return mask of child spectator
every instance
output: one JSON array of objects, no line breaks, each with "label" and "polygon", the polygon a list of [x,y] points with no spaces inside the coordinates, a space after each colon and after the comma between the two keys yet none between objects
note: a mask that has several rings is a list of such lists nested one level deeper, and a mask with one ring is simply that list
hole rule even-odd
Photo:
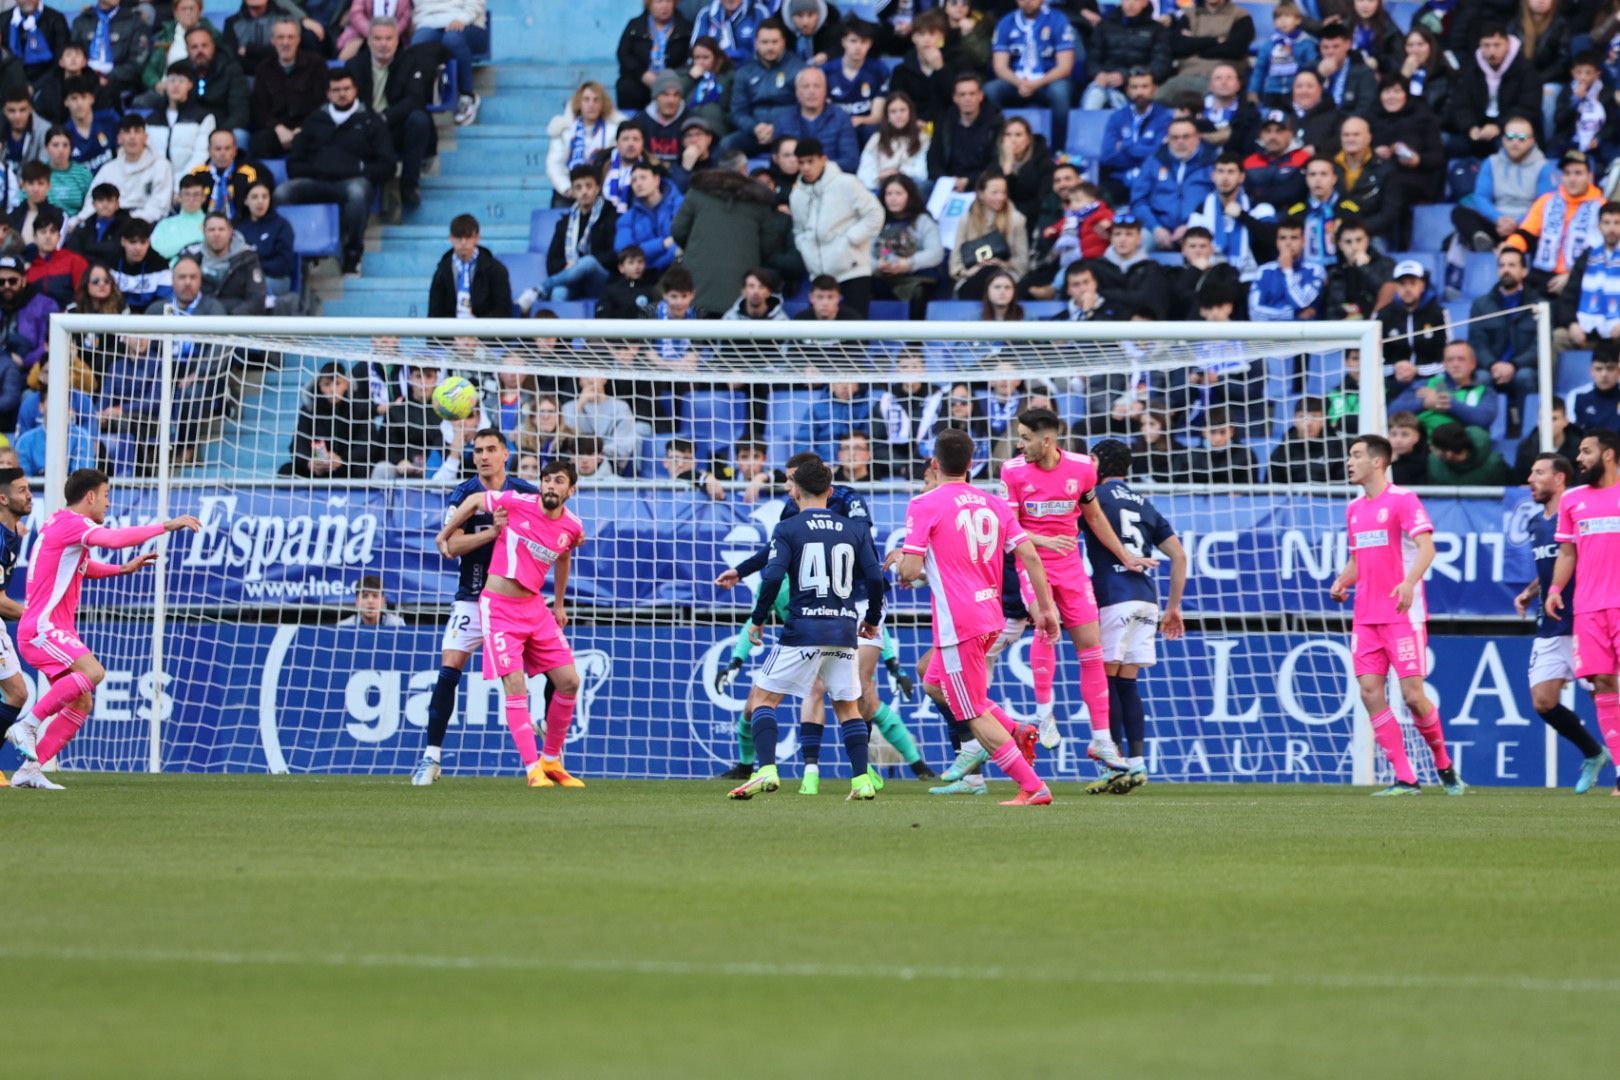
[{"label": "child spectator", "polygon": [[34,242],[38,252],[27,270],[26,281],[39,284],[41,292],[55,302],[59,308],[65,309],[73,300],[88,265],[84,257],[60,247],[64,216],[59,208],[47,205],[39,211],[34,223]]},{"label": "child spectator", "polygon": [[657,302],[651,284],[646,278],[647,262],[645,254],[638,246],[632,245],[618,251],[617,276],[606,286],[594,312],[597,318],[625,319],[646,317]]},{"label": "child spectator", "polygon": [[107,266],[114,264],[123,255],[120,240],[124,229],[131,219],[129,214],[120,207],[118,189],[110,184],[100,184],[90,188],[90,198],[95,215],[77,225],[68,238],[67,248],[85,257],[87,261]]},{"label": "child spectator", "polygon": [[46,137],[47,162],[50,169],[48,201],[69,216],[78,214],[92,185],[92,174],[88,168],[72,160],[72,142],[66,131],[59,127],[52,127]]},{"label": "child spectator", "polygon": [[274,208],[272,187],[268,181],[260,179],[249,185],[244,214],[235,219],[236,230],[246,244],[258,254],[268,293],[273,297],[290,293],[298,258],[294,246],[294,238],[291,226]]},{"label": "child spectator", "polygon": [[119,237],[121,255],[111,266],[117,285],[134,310],[143,311],[155,303],[173,297],[172,273],[168,261],[151,249],[150,242],[153,226],[142,218],[129,218]]},{"label": "child spectator", "polygon": [[1290,0],[1282,0],[1273,11],[1273,32],[1268,42],[1259,42],[1259,53],[1248,86],[1249,94],[1258,95],[1267,106],[1278,107],[1285,105],[1291,94],[1294,77],[1301,68],[1313,65],[1318,57],[1316,42],[1302,27],[1303,16],[1299,7]]}]

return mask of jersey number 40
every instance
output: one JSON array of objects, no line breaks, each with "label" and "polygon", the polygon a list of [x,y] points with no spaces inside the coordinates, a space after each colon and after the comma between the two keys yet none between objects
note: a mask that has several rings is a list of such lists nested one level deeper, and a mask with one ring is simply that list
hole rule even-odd
[{"label": "jersey number 40", "polygon": [[813,591],[818,598],[825,598],[831,593],[842,599],[848,599],[853,593],[853,579],[856,561],[854,548],[849,544],[841,543],[832,545],[830,552],[826,543],[816,542],[805,545],[801,552],[798,577],[798,589],[802,592]]}]

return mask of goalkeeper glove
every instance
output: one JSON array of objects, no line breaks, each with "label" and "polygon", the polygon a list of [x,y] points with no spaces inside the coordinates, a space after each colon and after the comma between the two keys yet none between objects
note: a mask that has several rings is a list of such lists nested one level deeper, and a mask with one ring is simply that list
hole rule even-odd
[{"label": "goalkeeper glove", "polygon": [[715,677],[714,685],[717,692],[725,692],[733,684],[742,665],[742,661],[734,657],[726,668],[718,671]]},{"label": "goalkeeper glove", "polygon": [[906,673],[897,659],[892,658],[886,662],[886,667],[893,683],[903,698],[910,701],[913,697],[915,691],[913,679]]}]

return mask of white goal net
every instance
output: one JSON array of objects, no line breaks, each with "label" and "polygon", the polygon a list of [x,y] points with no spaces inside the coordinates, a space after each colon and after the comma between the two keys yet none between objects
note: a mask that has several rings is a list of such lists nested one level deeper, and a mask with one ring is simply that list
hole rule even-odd
[{"label": "white goal net", "polygon": [[[195,513],[204,528],[153,543],[165,551],[162,573],[87,584],[79,627],[108,670],[91,720],[64,756],[66,768],[406,773],[420,755],[458,570],[433,549],[451,490],[472,476],[472,433],[493,426],[509,437],[511,475],[533,478],[552,456],[573,457],[583,475],[571,505],[590,536],[568,580],[569,637],[584,681],[567,760],[582,776],[705,777],[738,761],[737,721],[752,663],[732,686],[717,686],[753,597],[754,578],[726,592],[713,579],[762,548],[783,506],[780,468],[794,452],[817,450],[868,503],[884,551],[897,547],[936,431],[966,427],[981,447],[977,481],[993,484],[1023,408],[1053,408],[1076,449],[1113,437],[1135,447],[1132,486],[1152,499],[1191,553],[1184,640],[1159,643],[1159,662],[1142,673],[1150,768],[1165,780],[1347,781],[1371,777],[1343,612],[1326,591],[1343,558],[1344,445],[1353,432],[1383,430],[1383,381],[1357,372],[1382,370],[1375,324],[683,322],[486,322],[68,317],[53,319],[45,509],[56,506],[68,468],[94,463],[113,475],[113,519],[121,525]],[[476,654],[468,665],[443,753],[448,774],[513,774],[517,769],[495,682],[483,679]],[[1060,647],[1056,699],[1068,742],[1045,767],[1060,778],[1088,778],[1077,662],[1067,641]],[[888,620],[897,662],[910,675],[930,642],[925,590],[894,592]],[[922,693],[905,699],[880,667],[878,683],[935,769],[950,760],[946,726]],[[994,694],[1019,715],[1033,710],[1027,634],[996,671]],[[464,421],[443,421],[431,410],[434,387],[457,375],[478,387],[480,407]]]}]

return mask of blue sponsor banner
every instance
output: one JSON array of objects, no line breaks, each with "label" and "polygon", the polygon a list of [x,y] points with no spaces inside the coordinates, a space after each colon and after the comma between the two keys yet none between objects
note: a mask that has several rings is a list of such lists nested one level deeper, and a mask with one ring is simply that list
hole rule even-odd
[{"label": "blue sponsor banner", "polygon": [[[407,606],[444,604],[455,590],[454,567],[432,548],[445,510],[443,493],[411,487],[325,489],[304,485],[286,488],[180,488],[171,493],[171,513],[195,513],[203,522],[202,532],[173,537],[167,564],[169,605],[174,609],[347,604],[361,573],[380,573],[391,602]],[[716,503],[689,490],[593,490],[586,486],[570,504],[585,523],[591,541],[574,558],[569,586],[574,603],[623,609],[656,606],[741,608],[752,602],[751,588],[726,593],[711,584],[717,574],[764,546],[781,504]],[[1155,501],[1180,533],[1193,561],[1186,606],[1190,614],[1293,614],[1338,611],[1326,588],[1345,560],[1344,496],[1202,495],[1155,496]],[[1512,614],[1512,597],[1533,575],[1523,524],[1536,507],[1519,488],[1498,498],[1428,498],[1438,555],[1427,582],[1430,609],[1439,615],[1498,616]],[[881,492],[868,497],[880,546],[889,551],[903,539],[907,494]],[[148,488],[116,488],[114,525],[155,520],[155,492]],[[94,585],[91,595],[138,607],[150,594],[150,584],[120,580]],[[926,589],[895,593],[896,610],[921,611],[927,604]],[[21,595],[20,573],[12,594]]]},{"label": "blue sponsor banner", "polygon": [[[87,622],[81,629],[108,669],[92,718],[66,755],[67,767],[145,769],[152,715],[161,700],[162,759],[165,769],[218,772],[407,773],[419,756],[441,644],[438,627],[380,629],[214,622],[172,624],[165,640],[167,695],[157,695],[149,658],[150,622]],[[1151,768],[1157,779],[1177,781],[1349,782],[1358,700],[1345,637],[1281,634],[1197,635],[1161,645],[1161,662],[1143,674]],[[571,766],[584,776],[707,778],[736,761],[735,726],[752,667],[724,693],[713,684],[729,658],[733,631],[720,625],[595,626],[576,623],[568,630],[584,684],[567,754]],[[1437,637],[1431,640],[1430,694],[1439,702],[1463,775],[1475,785],[1572,784],[1578,764],[1575,752],[1551,739],[1530,706],[1526,676],[1531,638]],[[474,658],[445,749],[449,774],[518,776],[518,761],[503,720],[498,683],[479,676]],[[1063,650],[1058,703],[1071,741],[1040,763],[1043,774],[1067,780],[1091,779],[1094,768],[1071,751],[1083,746],[1085,726],[1071,649]],[[929,761],[940,768],[950,757],[943,723],[924,699],[898,703]],[[994,692],[1016,713],[1032,708],[1026,638],[997,669]],[[929,643],[926,629],[905,625],[896,630],[903,662],[913,666]],[[794,724],[784,724],[783,760],[794,761]],[[1428,763],[1427,753],[1409,730],[1415,761]],[[1591,723],[1590,697],[1582,692],[1576,708]],[[838,751],[825,753],[834,770]]]}]

